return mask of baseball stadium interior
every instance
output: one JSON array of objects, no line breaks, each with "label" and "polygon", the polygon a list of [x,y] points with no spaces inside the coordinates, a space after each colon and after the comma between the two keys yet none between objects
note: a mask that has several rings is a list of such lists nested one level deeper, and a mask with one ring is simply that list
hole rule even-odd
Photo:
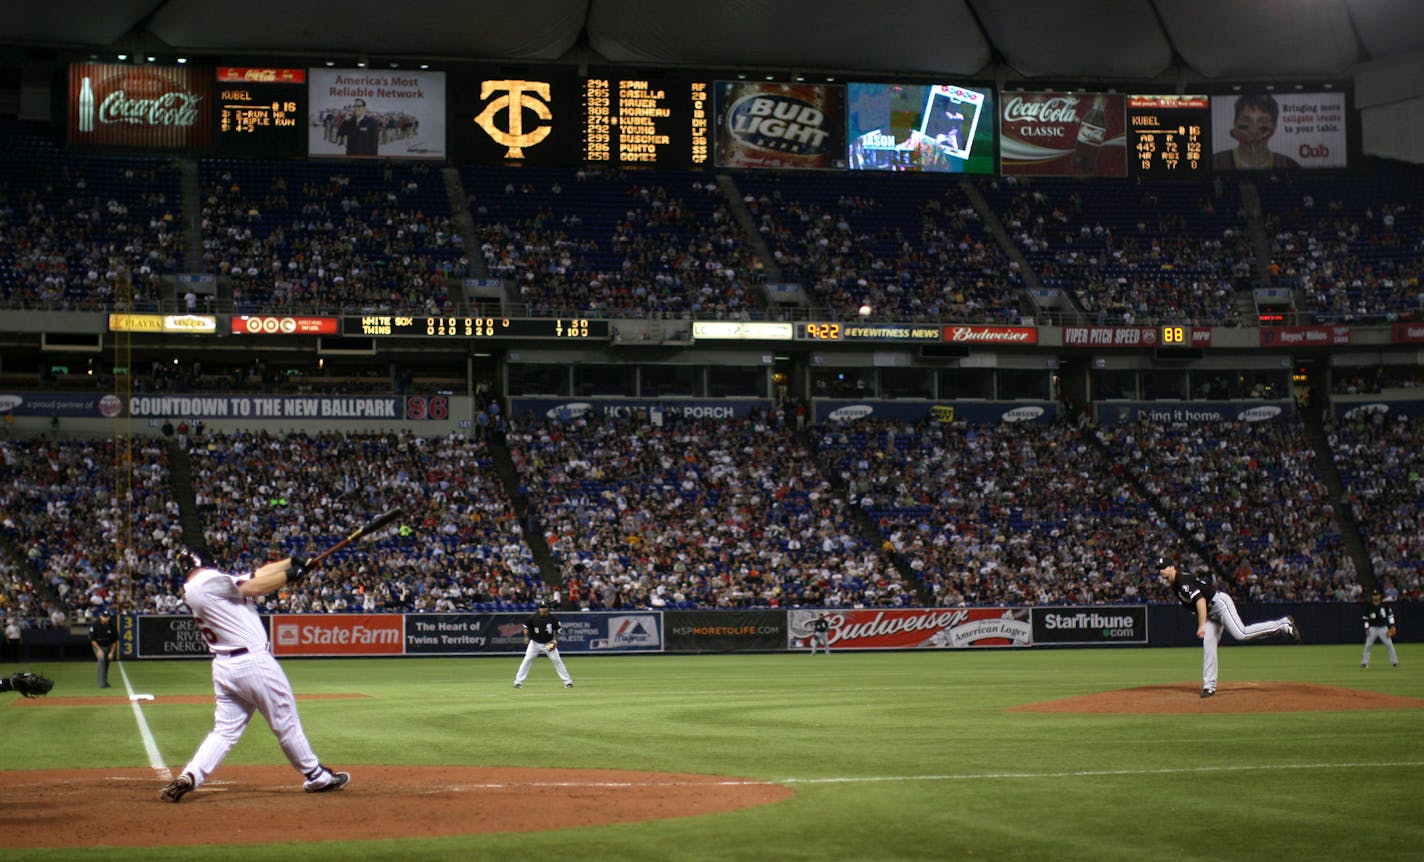
[{"label": "baseball stadium interior", "polygon": [[[415,4],[416,15],[371,2],[255,3],[221,16],[199,0],[91,3],[52,0],[0,24],[0,612],[17,631],[5,659],[86,656],[84,629],[98,614],[181,614],[169,564],[180,547],[218,547],[232,570],[319,551],[381,511],[403,509],[401,525],[260,601],[263,613],[532,611],[541,598],[566,611],[1175,604],[1150,576],[1160,553],[1226,583],[1239,603],[1343,608],[1379,589],[1401,608],[1424,597],[1424,5],[1407,0],[1328,0],[1283,4],[1207,0],[901,2],[890,16],[836,0],[697,5],[606,0]],[[1244,97],[1270,107],[1271,151],[1247,149]],[[1355,640],[1354,608],[1340,611],[1339,642]]]}]

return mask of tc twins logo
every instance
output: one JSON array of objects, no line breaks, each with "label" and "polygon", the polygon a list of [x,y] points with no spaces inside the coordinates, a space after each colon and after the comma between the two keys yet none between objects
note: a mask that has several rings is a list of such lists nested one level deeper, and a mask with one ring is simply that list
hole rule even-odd
[{"label": "tc twins logo", "polygon": [[[507,93],[487,103],[484,110],[473,119],[493,140],[507,148],[505,159],[519,159],[524,157],[523,147],[531,147],[543,141],[552,130],[549,124],[536,125],[528,131],[524,130],[524,109],[531,110],[540,120],[549,121],[554,117],[546,102],[552,97],[549,83],[519,80],[498,80],[482,82],[480,99],[487,99],[495,92]],[[500,114],[506,114],[505,128],[500,128],[495,121]]]}]

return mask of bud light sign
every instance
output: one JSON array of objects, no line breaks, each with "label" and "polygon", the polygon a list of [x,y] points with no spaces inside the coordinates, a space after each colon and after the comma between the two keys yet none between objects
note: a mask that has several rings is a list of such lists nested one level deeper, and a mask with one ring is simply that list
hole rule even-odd
[{"label": "bud light sign", "polygon": [[69,72],[68,140],[72,145],[136,148],[190,149],[210,146],[212,136],[212,80],[196,68],[81,63],[70,65]]},{"label": "bud light sign", "polygon": [[844,90],[836,86],[763,82],[723,81],[716,84],[715,99],[717,119],[715,164],[719,167],[836,169],[845,167]]}]

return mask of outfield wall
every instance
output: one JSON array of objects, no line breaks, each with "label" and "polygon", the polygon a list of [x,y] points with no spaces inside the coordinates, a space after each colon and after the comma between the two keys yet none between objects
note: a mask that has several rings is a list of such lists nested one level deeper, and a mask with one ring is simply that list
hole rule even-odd
[{"label": "outfield wall", "polygon": [[[1102,646],[1197,646],[1194,617],[1175,605],[1120,605],[1114,606],[933,608],[929,609],[823,609],[668,611],[649,610],[561,612],[561,649],[568,654],[599,655],[663,653],[790,652],[808,650],[812,623],[821,612],[827,616],[832,649],[853,650],[963,649]],[[279,657],[310,657],[508,655],[522,653],[524,612],[470,612],[442,614],[286,614],[266,616],[273,652]],[[121,656],[126,659],[208,657],[192,617],[123,615],[120,619]],[[1240,606],[1247,623],[1293,614],[1307,643],[1349,643],[1363,640],[1359,604],[1272,604]],[[1411,605],[1396,608],[1407,639]]]}]

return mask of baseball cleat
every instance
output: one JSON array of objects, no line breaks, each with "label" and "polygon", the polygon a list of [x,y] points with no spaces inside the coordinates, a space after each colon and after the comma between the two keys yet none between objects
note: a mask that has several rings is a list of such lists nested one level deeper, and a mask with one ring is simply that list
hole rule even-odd
[{"label": "baseball cleat", "polygon": [[1204,699],[1212,697],[1215,693],[1215,689],[1203,689],[1200,694],[1200,698]]},{"label": "baseball cleat", "polygon": [[513,688],[517,689],[521,689],[523,684],[519,683],[513,683]]},{"label": "baseball cleat", "polygon": [[350,780],[350,774],[346,772],[330,772],[331,777],[329,782],[323,785],[313,787],[309,785],[305,788],[308,793],[317,793],[335,791],[342,789]]},{"label": "baseball cleat", "polygon": [[565,688],[570,688],[574,687],[572,682],[567,682],[569,683],[565,683]]},{"label": "baseball cleat", "polygon": [[1299,631],[1293,616],[1287,616],[1287,632],[1295,643],[1300,643],[1301,639]]},{"label": "baseball cleat", "polygon": [[1361,668],[1368,668],[1368,664],[1364,663],[1361,663]]},{"label": "baseball cleat", "polygon": [[192,779],[187,773],[183,773],[164,787],[160,793],[160,800],[171,803],[178,803],[183,796],[194,789],[194,784]]}]

